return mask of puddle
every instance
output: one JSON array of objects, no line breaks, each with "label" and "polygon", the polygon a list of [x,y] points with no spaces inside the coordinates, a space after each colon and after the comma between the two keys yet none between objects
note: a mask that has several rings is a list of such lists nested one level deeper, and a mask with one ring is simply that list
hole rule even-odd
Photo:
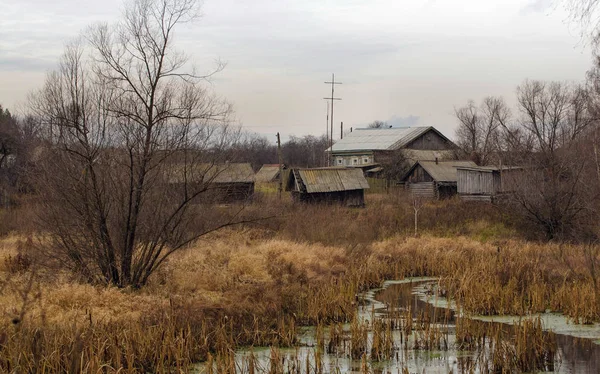
[{"label": "puddle", "polygon": [[[299,347],[289,349],[265,348],[239,349],[235,354],[234,360],[236,373],[371,373],[375,374],[404,373],[488,373],[492,357],[489,342],[467,349],[457,349],[457,316],[452,304],[442,298],[431,296],[431,291],[437,283],[436,278],[413,278],[400,281],[387,281],[382,288],[368,291],[362,295],[356,322],[323,329],[320,333],[315,327],[300,328],[298,333]],[[596,326],[581,326],[569,324],[558,315],[548,313],[540,316],[545,327],[556,328],[554,352],[544,365],[545,372],[556,373],[600,373],[600,345],[593,342],[600,339],[600,329]],[[497,327],[510,334],[518,317],[477,317],[470,321],[485,329]],[[207,373],[206,364],[198,365],[198,373]]]}]

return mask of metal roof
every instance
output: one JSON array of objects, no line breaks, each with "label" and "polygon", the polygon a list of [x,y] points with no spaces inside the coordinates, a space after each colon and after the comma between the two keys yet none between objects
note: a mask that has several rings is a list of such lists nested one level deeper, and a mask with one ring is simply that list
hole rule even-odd
[{"label": "metal roof", "polygon": [[365,178],[361,169],[343,168],[332,168],[328,169],[299,169],[298,171],[308,193],[329,192],[353,190],[365,189],[369,188],[369,184]]},{"label": "metal roof", "polygon": [[359,128],[348,134],[342,139],[337,142],[326,151],[333,152],[362,151],[375,150],[393,150],[401,148],[405,146],[426,132],[432,129],[436,131],[433,127],[407,127],[403,128],[381,128],[377,129],[365,128]]},{"label": "metal roof", "polygon": [[256,173],[255,180],[258,182],[270,182],[272,181],[278,176],[279,172],[279,165],[275,164],[266,164],[261,167],[261,169]]},{"label": "metal roof", "polygon": [[436,182],[457,182],[457,167],[475,167],[477,166],[474,162],[470,161],[440,161],[436,163],[435,161],[420,161],[416,164],[420,165]]}]

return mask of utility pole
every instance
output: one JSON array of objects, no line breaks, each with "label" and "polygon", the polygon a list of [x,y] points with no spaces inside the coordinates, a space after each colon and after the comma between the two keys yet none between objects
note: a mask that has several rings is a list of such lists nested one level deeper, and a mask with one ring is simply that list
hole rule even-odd
[{"label": "utility pole", "polygon": [[[326,121],[326,143],[328,147],[330,143],[329,126],[329,110],[330,106],[329,105],[329,101],[327,101],[326,104],[327,104]],[[329,165],[329,156],[328,158],[326,151],[323,156],[325,157],[324,164],[325,165]]]},{"label": "utility pole", "polygon": [[279,169],[279,178],[278,193],[278,197],[281,201],[283,186],[283,172],[282,157],[281,146],[280,135],[278,131],[277,136],[278,155]]},{"label": "utility pole", "polygon": [[[342,84],[342,82],[336,82],[335,80],[335,76],[332,72],[332,80],[329,82],[323,82],[326,84],[331,84],[331,97],[327,97],[323,99],[328,100],[330,100],[331,106],[330,104],[331,110],[331,116],[330,121],[331,125],[331,131],[329,132],[331,136],[329,140],[329,147],[332,147],[333,143],[334,121],[334,100],[341,100],[343,99],[334,97],[334,88],[336,84]],[[332,163],[331,162],[331,157],[328,157],[328,164]]]},{"label": "utility pole", "polygon": [[340,139],[343,139],[343,122],[341,122],[340,131]]}]

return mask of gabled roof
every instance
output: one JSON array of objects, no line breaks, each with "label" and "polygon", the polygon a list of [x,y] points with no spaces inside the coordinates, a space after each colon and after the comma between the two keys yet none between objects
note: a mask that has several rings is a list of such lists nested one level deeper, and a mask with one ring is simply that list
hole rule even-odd
[{"label": "gabled roof", "polygon": [[169,179],[171,183],[183,183],[185,179],[190,182],[202,182],[219,184],[230,183],[254,183],[255,173],[249,163],[231,163],[219,164],[197,163],[185,166],[181,165],[172,167],[169,173],[170,175]]},{"label": "gabled roof", "polygon": [[428,131],[433,131],[447,141],[452,142],[434,128],[428,127],[381,128],[376,129],[366,128],[359,128],[348,134],[342,139],[337,142],[331,147],[327,149],[327,152],[371,151],[372,150],[394,150],[399,149],[407,145]]},{"label": "gabled roof", "polygon": [[477,165],[471,161],[418,161],[413,166],[407,173],[403,179],[406,180],[413,172],[416,167],[420,165],[436,182],[457,182],[457,167],[476,167]]},{"label": "gabled roof", "polygon": [[253,183],[255,180],[255,174],[250,163],[228,163],[226,164],[213,165],[213,167],[207,171],[206,176],[211,179],[211,183]]},{"label": "gabled roof", "polygon": [[256,174],[255,179],[258,182],[270,182],[272,181],[278,176],[279,172],[279,165],[277,164],[264,164],[261,168]]},{"label": "gabled roof", "polygon": [[307,193],[331,192],[355,190],[365,189],[369,188],[369,184],[365,178],[361,169],[349,168],[322,168],[318,169],[298,169],[294,170],[290,173],[287,190],[289,190],[291,178],[296,174],[300,176],[301,181],[305,188]]}]

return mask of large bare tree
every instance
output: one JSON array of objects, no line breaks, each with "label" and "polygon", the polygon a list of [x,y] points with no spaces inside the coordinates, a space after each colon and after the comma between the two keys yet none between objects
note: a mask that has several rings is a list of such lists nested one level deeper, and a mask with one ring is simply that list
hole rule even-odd
[{"label": "large bare tree", "polygon": [[518,165],[525,167],[522,173],[514,174],[516,178],[512,183],[514,188],[513,201],[517,210],[541,228],[548,239],[581,235],[581,230],[592,212],[589,208],[595,203],[598,197],[595,171],[587,150],[595,119],[590,104],[589,91],[580,86],[556,82],[527,81],[520,85],[517,90],[517,99],[520,116],[517,121],[521,131],[528,140],[529,147],[506,151],[518,157]]},{"label": "large bare tree", "polygon": [[207,89],[205,83],[207,76],[184,70],[188,62],[184,54],[176,49],[173,42],[174,33],[179,25],[194,20],[198,13],[198,2],[194,0],[134,0],[127,3],[123,18],[117,25],[98,25],[91,28],[78,42],[67,46],[58,70],[49,74],[44,88],[32,98],[32,109],[45,128],[47,144],[37,172],[37,190],[45,204],[43,220],[46,236],[40,245],[48,255],[92,282],[138,287],[143,286],[153,272],[173,253],[207,232],[232,222],[228,219],[217,220],[207,216],[202,197],[211,187],[209,179],[221,171],[216,165],[224,160],[220,156],[237,134],[229,127],[231,108]]},{"label": "large bare tree", "polygon": [[455,114],[459,123],[456,133],[459,147],[475,162],[479,165],[487,165],[497,160],[493,157],[498,154],[499,146],[499,136],[501,131],[509,126],[508,123],[511,117],[511,112],[502,98],[498,97],[486,97],[478,107],[473,101],[469,101],[467,105],[463,107],[455,109]]}]

